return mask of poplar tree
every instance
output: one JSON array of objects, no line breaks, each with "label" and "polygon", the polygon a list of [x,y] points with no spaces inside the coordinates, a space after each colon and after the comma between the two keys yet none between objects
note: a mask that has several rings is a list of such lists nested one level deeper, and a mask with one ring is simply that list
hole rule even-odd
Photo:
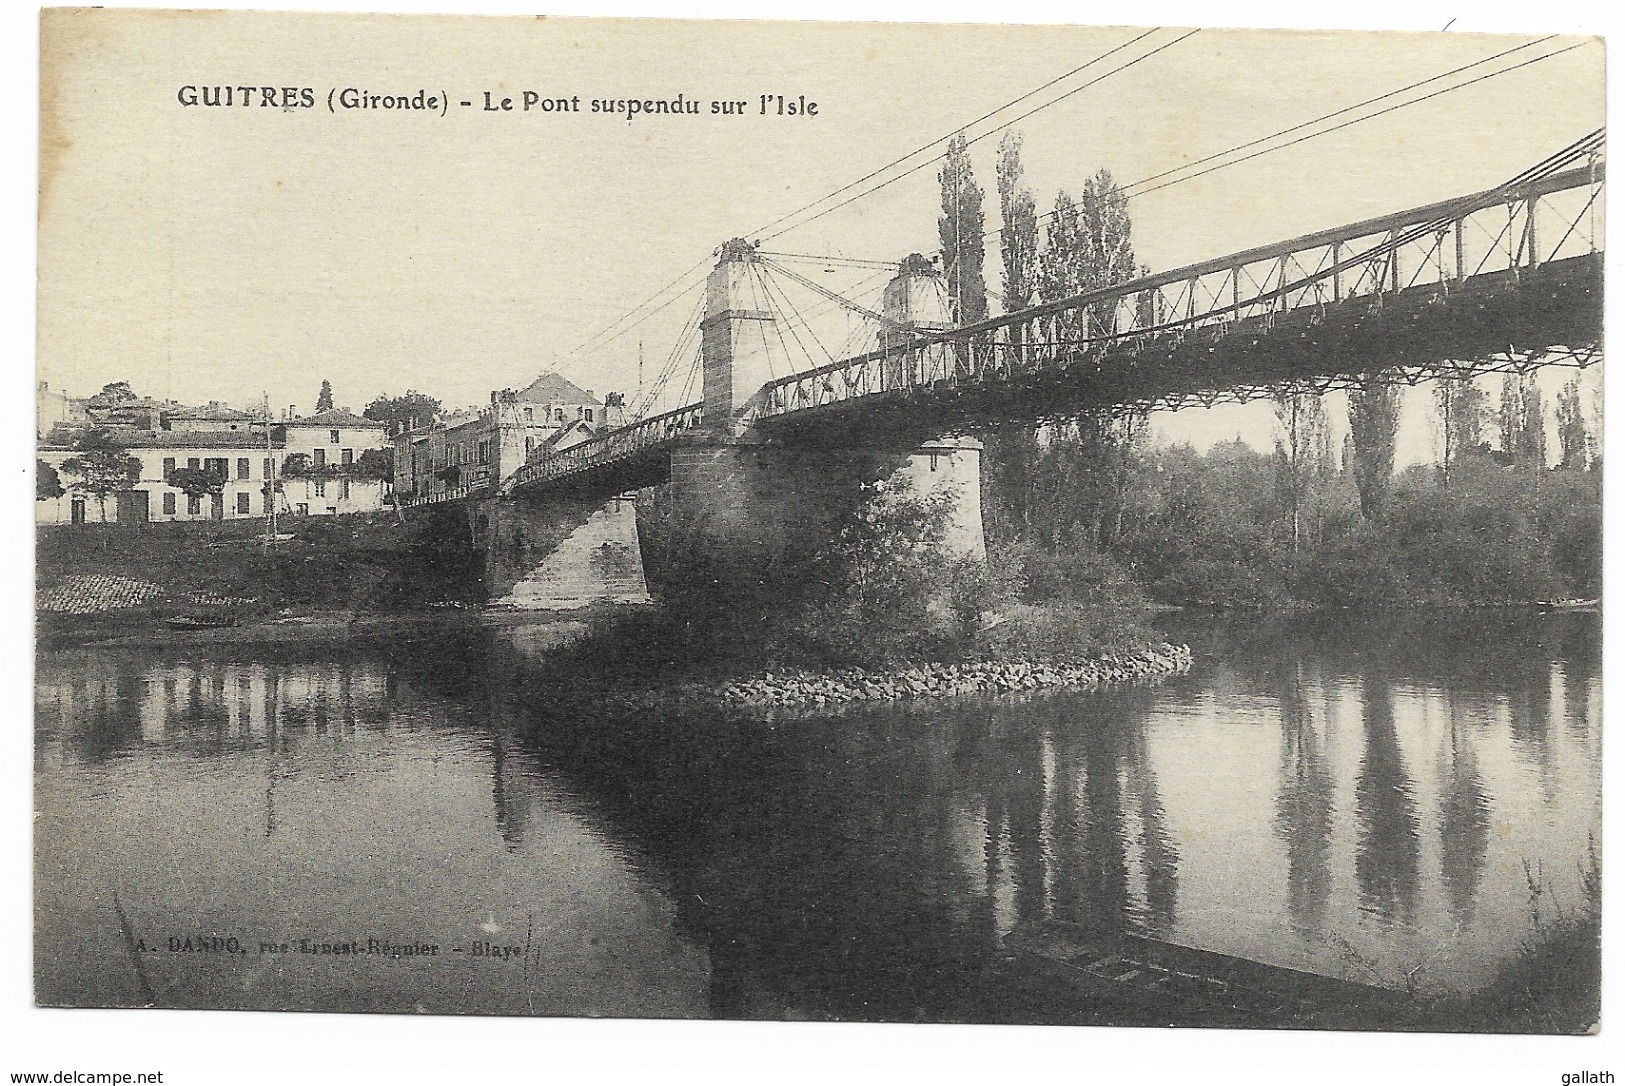
[{"label": "poplar tree", "polygon": [[[1038,255],[1039,245],[1036,204],[1033,194],[1024,182],[1024,169],[1021,158],[1022,136],[1012,129],[1001,139],[997,169],[997,182],[1001,214],[1000,251],[1003,268],[1002,293],[1005,312],[1016,312],[1031,306],[1036,298],[1038,287]],[[1026,326],[1011,329],[1018,342],[1025,341]]]},{"label": "poplar tree", "polygon": [[316,414],[332,410],[334,406],[332,386],[329,380],[323,380],[320,388],[315,410]]},{"label": "poplar tree", "polygon": [[1359,493],[1362,516],[1368,520],[1376,520],[1384,509],[1393,472],[1402,389],[1369,380],[1348,394],[1348,412],[1353,451],[1354,476]]},{"label": "poplar tree", "polygon": [[1560,456],[1559,467],[1570,470],[1585,470],[1590,466],[1592,442],[1581,405],[1579,381],[1577,377],[1570,379],[1559,392],[1556,408],[1557,427]]},{"label": "poplar tree", "polygon": [[1440,475],[1443,487],[1448,490],[1461,460],[1482,443],[1482,428],[1487,398],[1470,377],[1441,378],[1433,390],[1440,455]]},{"label": "poplar tree", "polygon": [[[989,537],[996,544],[1006,544],[1030,533],[1034,527],[1034,480],[1043,455],[1035,422],[1011,421],[996,426],[984,434],[985,513]],[[1000,207],[1000,254],[1002,265],[1002,299],[1005,312],[1017,312],[1031,306],[1037,299],[1039,284],[1039,241],[1035,198],[1025,183],[1021,156],[1022,136],[1012,129],[1001,139],[996,173]],[[1024,323],[1009,328],[1010,342],[1019,346],[1028,341],[1031,325]]]},{"label": "poplar tree", "polygon": [[941,215],[939,219],[939,237],[947,271],[949,296],[956,322],[962,325],[979,322],[988,315],[984,268],[984,248],[982,239],[985,226],[982,191],[975,182],[964,134],[959,134],[951,140],[938,178],[941,192]]},{"label": "poplar tree", "polygon": [[1539,471],[1545,467],[1545,435],[1543,398],[1531,375],[1507,375],[1503,379],[1500,405],[1497,418],[1502,453],[1518,470]]},{"label": "poplar tree", "polygon": [[1294,555],[1301,550],[1303,535],[1303,511],[1316,470],[1316,466],[1326,424],[1323,402],[1319,394],[1281,390],[1273,396],[1275,412],[1281,431],[1276,440],[1277,481],[1287,503],[1291,527],[1292,549]]}]

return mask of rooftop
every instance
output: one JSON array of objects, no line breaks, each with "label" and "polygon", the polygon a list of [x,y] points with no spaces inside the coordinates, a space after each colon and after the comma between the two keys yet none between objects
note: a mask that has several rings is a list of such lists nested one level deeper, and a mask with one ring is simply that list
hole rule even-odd
[{"label": "rooftop", "polygon": [[369,428],[386,429],[386,423],[356,415],[344,409],[333,409],[309,416],[287,420],[284,425],[291,427],[332,428]]},{"label": "rooftop", "polygon": [[588,390],[584,390],[570,381],[555,373],[543,373],[517,395],[518,401],[534,403],[580,404],[597,406],[601,402]]},{"label": "rooftop", "polygon": [[[110,431],[126,447],[133,450],[147,448],[237,449],[264,452],[266,448],[265,433],[231,432],[178,432],[133,430],[118,428]],[[73,440],[86,429],[80,428],[73,430],[58,429],[52,432],[43,443],[43,447],[71,448]],[[273,447],[279,447],[280,443],[273,442]]]},{"label": "rooftop", "polygon": [[220,421],[258,421],[261,416],[229,407],[222,403],[212,401],[203,407],[183,407],[167,412],[172,418]]}]

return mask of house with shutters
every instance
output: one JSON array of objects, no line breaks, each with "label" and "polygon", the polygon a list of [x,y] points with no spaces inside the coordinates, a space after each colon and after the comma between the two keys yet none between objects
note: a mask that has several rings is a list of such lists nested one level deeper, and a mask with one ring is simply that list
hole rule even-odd
[{"label": "house with shutters", "polygon": [[[77,455],[67,434],[62,444],[43,444],[38,450],[38,458],[58,470],[64,494],[59,498],[36,501],[36,523],[55,524],[114,522],[125,524],[160,521],[219,520],[266,515],[274,493],[265,487],[281,468],[281,449],[267,449],[263,426],[258,434],[232,432],[114,431],[131,458],[140,462],[139,479],[128,489],[107,497],[105,506],[94,497],[74,489],[72,474],[62,469],[63,463]],[[219,493],[192,496],[169,482],[176,470],[188,468],[211,472],[224,480]]]},{"label": "house with shutters", "polygon": [[[86,427],[56,427],[38,445],[38,458],[58,471],[64,495],[35,502],[37,524],[122,523],[239,519],[266,516],[274,506],[279,516],[332,515],[382,510],[390,488],[376,469],[388,455],[384,424],[339,410],[275,422],[214,403],[206,407],[165,413],[158,429],[105,426],[140,464],[138,481],[102,502],[74,487],[74,476],[61,466],[76,455],[74,440]],[[220,479],[219,493],[190,494],[172,482],[178,469],[202,470]],[[369,449],[377,452],[363,463]]]},{"label": "house with shutters", "polygon": [[[271,440],[281,448],[283,459],[282,497],[292,515],[335,515],[382,510],[390,488],[372,467],[380,458],[392,456],[385,423],[359,416],[341,408],[273,423]],[[369,450],[377,450],[376,457],[366,463],[362,462]]]}]

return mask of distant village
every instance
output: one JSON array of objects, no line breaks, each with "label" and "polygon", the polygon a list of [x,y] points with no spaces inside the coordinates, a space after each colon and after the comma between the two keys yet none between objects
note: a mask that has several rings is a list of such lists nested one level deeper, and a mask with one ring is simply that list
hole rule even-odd
[{"label": "distant village", "polygon": [[292,405],[277,413],[262,406],[247,409],[213,401],[197,407],[143,395],[122,380],[81,399],[41,381],[37,387],[37,444],[36,522],[42,525],[119,524],[358,514],[452,497],[506,477],[525,459],[563,449],[625,423],[623,397],[611,392],[602,400],[557,374],[545,373],[523,389],[493,392],[488,406],[442,412],[439,401],[419,392],[376,399],[358,414],[334,403],[330,385],[324,381],[313,412],[300,415]]}]

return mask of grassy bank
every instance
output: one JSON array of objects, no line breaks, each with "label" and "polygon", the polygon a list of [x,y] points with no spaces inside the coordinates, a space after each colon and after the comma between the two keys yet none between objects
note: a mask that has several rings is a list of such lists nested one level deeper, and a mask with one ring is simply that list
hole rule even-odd
[{"label": "grassy bank", "polygon": [[181,614],[228,614],[243,621],[337,611],[378,614],[403,613],[451,603],[469,604],[478,598],[477,567],[457,538],[426,521],[404,525],[389,513],[301,519],[285,525],[294,538],[266,546],[260,521],[152,524],[138,529],[92,525],[41,528],[36,535],[36,593],[41,634],[45,636],[112,634]]},{"label": "grassy bank", "polygon": [[1594,838],[1580,872],[1580,900],[1563,902],[1526,861],[1525,867],[1529,893],[1529,926],[1519,955],[1500,969],[1491,982],[1472,994],[1422,1000],[1423,1028],[1511,1033],[1579,1034],[1597,1031],[1600,1022],[1601,964],[1601,882],[1600,859]]}]

